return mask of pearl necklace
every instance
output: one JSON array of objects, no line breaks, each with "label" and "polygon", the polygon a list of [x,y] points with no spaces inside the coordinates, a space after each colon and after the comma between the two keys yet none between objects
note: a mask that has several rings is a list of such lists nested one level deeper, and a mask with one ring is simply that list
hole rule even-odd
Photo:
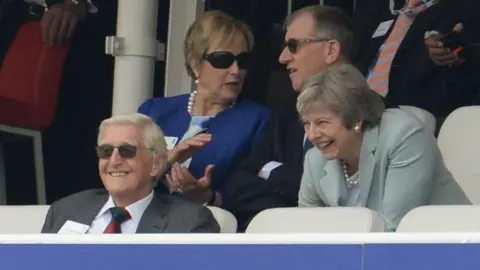
[{"label": "pearl necklace", "polygon": [[357,185],[359,183],[360,179],[360,177],[356,177],[356,179],[351,179],[348,175],[347,165],[346,165],[345,161],[342,161],[343,165],[343,168],[345,180],[349,185]]},{"label": "pearl necklace", "polygon": [[[192,109],[194,104],[195,98],[199,91],[195,90],[194,91],[190,93],[189,99],[187,107],[187,110],[190,115],[192,114]],[[230,104],[230,108],[232,108],[235,104],[235,102],[233,102],[231,106]]]}]

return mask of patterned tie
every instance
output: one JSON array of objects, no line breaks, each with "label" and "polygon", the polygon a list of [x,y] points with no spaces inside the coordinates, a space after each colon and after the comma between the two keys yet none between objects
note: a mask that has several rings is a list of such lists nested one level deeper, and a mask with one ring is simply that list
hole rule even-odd
[{"label": "patterned tie", "polygon": [[[368,82],[371,88],[382,96],[386,96],[388,92],[389,75],[392,62],[399,47],[414,20],[415,16],[407,16],[405,12],[400,12],[393,28],[382,49],[376,64],[373,70],[368,77]],[[423,3],[421,0],[410,0],[407,5],[407,9],[411,9],[416,7]]]},{"label": "patterned tie", "polygon": [[118,234],[122,233],[121,226],[121,224],[125,222],[126,221],[131,219],[131,215],[130,214],[125,208],[121,207],[113,207],[109,209],[111,213],[112,217],[111,222],[108,226],[104,232],[104,234]]}]

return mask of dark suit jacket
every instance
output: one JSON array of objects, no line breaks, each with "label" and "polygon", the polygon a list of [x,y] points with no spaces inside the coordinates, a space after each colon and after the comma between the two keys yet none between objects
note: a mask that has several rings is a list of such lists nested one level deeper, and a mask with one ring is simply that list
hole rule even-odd
[{"label": "dark suit jacket", "polygon": [[[464,23],[464,34],[467,40],[474,42],[480,39],[480,0],[443,0],[418,16],[409,30],[398,51],[392,63],[389,86],[389,92],[386,98],[387,105],[411,105],[425,109],[440,117],[448,115],[451,111],[460,106],[470,105],[473,99],[480,90],[480,80],[476,79],[480,62],[478,58],[467,56],[467,61],[461,67],[437,67],[430,58],[424,43],[424,35],[426,31],[436,30],[442,33],[449,33],[457,22]],[[380,23],[395,18],[390,12],[388,0],[357,0],[354,15],[354,19],[357,29],[359,44],[355,63],[365,75],[374,62],[381,46],[385,41],[389,34],[372,39],[372,35]]]},{"label": "dark suit jacket", "polygon": [[[255,145],[247,159],[242,162],[229,178],[227,182],[226,196],[229,202],[228,208],[237,218],[240,231],[244,230],[251,218],[259,212],[268,208],[297,206],[299,186],[302,174],[303,151],[302,147],[304,136],[304,130],[300,123],[298,114],[295,108],[296,99],[291,99],[283,108],[275,111],[262,140]],[[284,164],[272,171],[268,180],[260,178],[258,174],[262,167],[270,161],[276,161]]]},{"label": "dark suit jacket", "polygon": [[[157,194],[145,211],[139,224],[137,229],[137,233],[188,233],[192,232],[199,233],[220,233],[220,228],[209,209],[189,201],[170,196]],[[44,225],[42,229],[42,233],[57,233],[64,224],[69,220],[83,224],[90,225],[103,206],[107,201],[109,196],[107,191],[103,189],[97,189],[95,190],[89,190],[77,193],[57,201],[52,204],[48,212]]]}]

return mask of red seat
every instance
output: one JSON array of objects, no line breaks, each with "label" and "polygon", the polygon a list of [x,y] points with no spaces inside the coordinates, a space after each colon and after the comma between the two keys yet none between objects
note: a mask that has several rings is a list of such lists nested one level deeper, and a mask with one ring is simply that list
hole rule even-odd
[{"label": "red seat", "polygon": [[62,80],[65,60],[69,49],[69,44],[57,46],[49,46],[43,42],[40,21],[26,23],[20,30],[16,37],[5,58],[0,73],[0,124],[16,127],[37,130],[41,130],[48,127],[52,124],[55,114],[57,106],[59,88]]}]

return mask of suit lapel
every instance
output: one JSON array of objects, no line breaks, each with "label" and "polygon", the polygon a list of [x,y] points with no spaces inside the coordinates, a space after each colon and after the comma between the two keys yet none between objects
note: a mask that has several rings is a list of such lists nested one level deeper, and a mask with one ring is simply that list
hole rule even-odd
[{"label": "suit lapel", "polygon": [[340,206],[345,205],[348,198],[347,188],[345,183],[343,171],[339,160],[330,160],[326,162],[324,168],[324,172],[323,176],[320,180],[321,189],[322,189],[325,197],[327,198],[325,203],[329,206]]},{"label": "suit lapel", "polygon": [[77,211],[72,220],[73,221],[83,224],[90,225],[106,202],[107,202],[109,195],[107,191],[99,191],[98,196],[94,196],[92,200],[86,205],[86,209],[83,211]]},{"label": "suit lapel", "polygon": [[154,197],[145,211],[141,219],[137,229],[137,233],[163,233],[167,225],[167,220],[164,218],[168,211],[168,204],[162,201],[158,195],[154,195]]},{"label": "suit lapel", "polygon": [[367,204],[372,182],[376,163],[375,155],[375,151],[378,143],[378,134],[379,130],[377,126],[365,132],[361,149],[359,165],[360,173],[359,177],[360,179],[360,196],[361,206],[365,207]]}]

